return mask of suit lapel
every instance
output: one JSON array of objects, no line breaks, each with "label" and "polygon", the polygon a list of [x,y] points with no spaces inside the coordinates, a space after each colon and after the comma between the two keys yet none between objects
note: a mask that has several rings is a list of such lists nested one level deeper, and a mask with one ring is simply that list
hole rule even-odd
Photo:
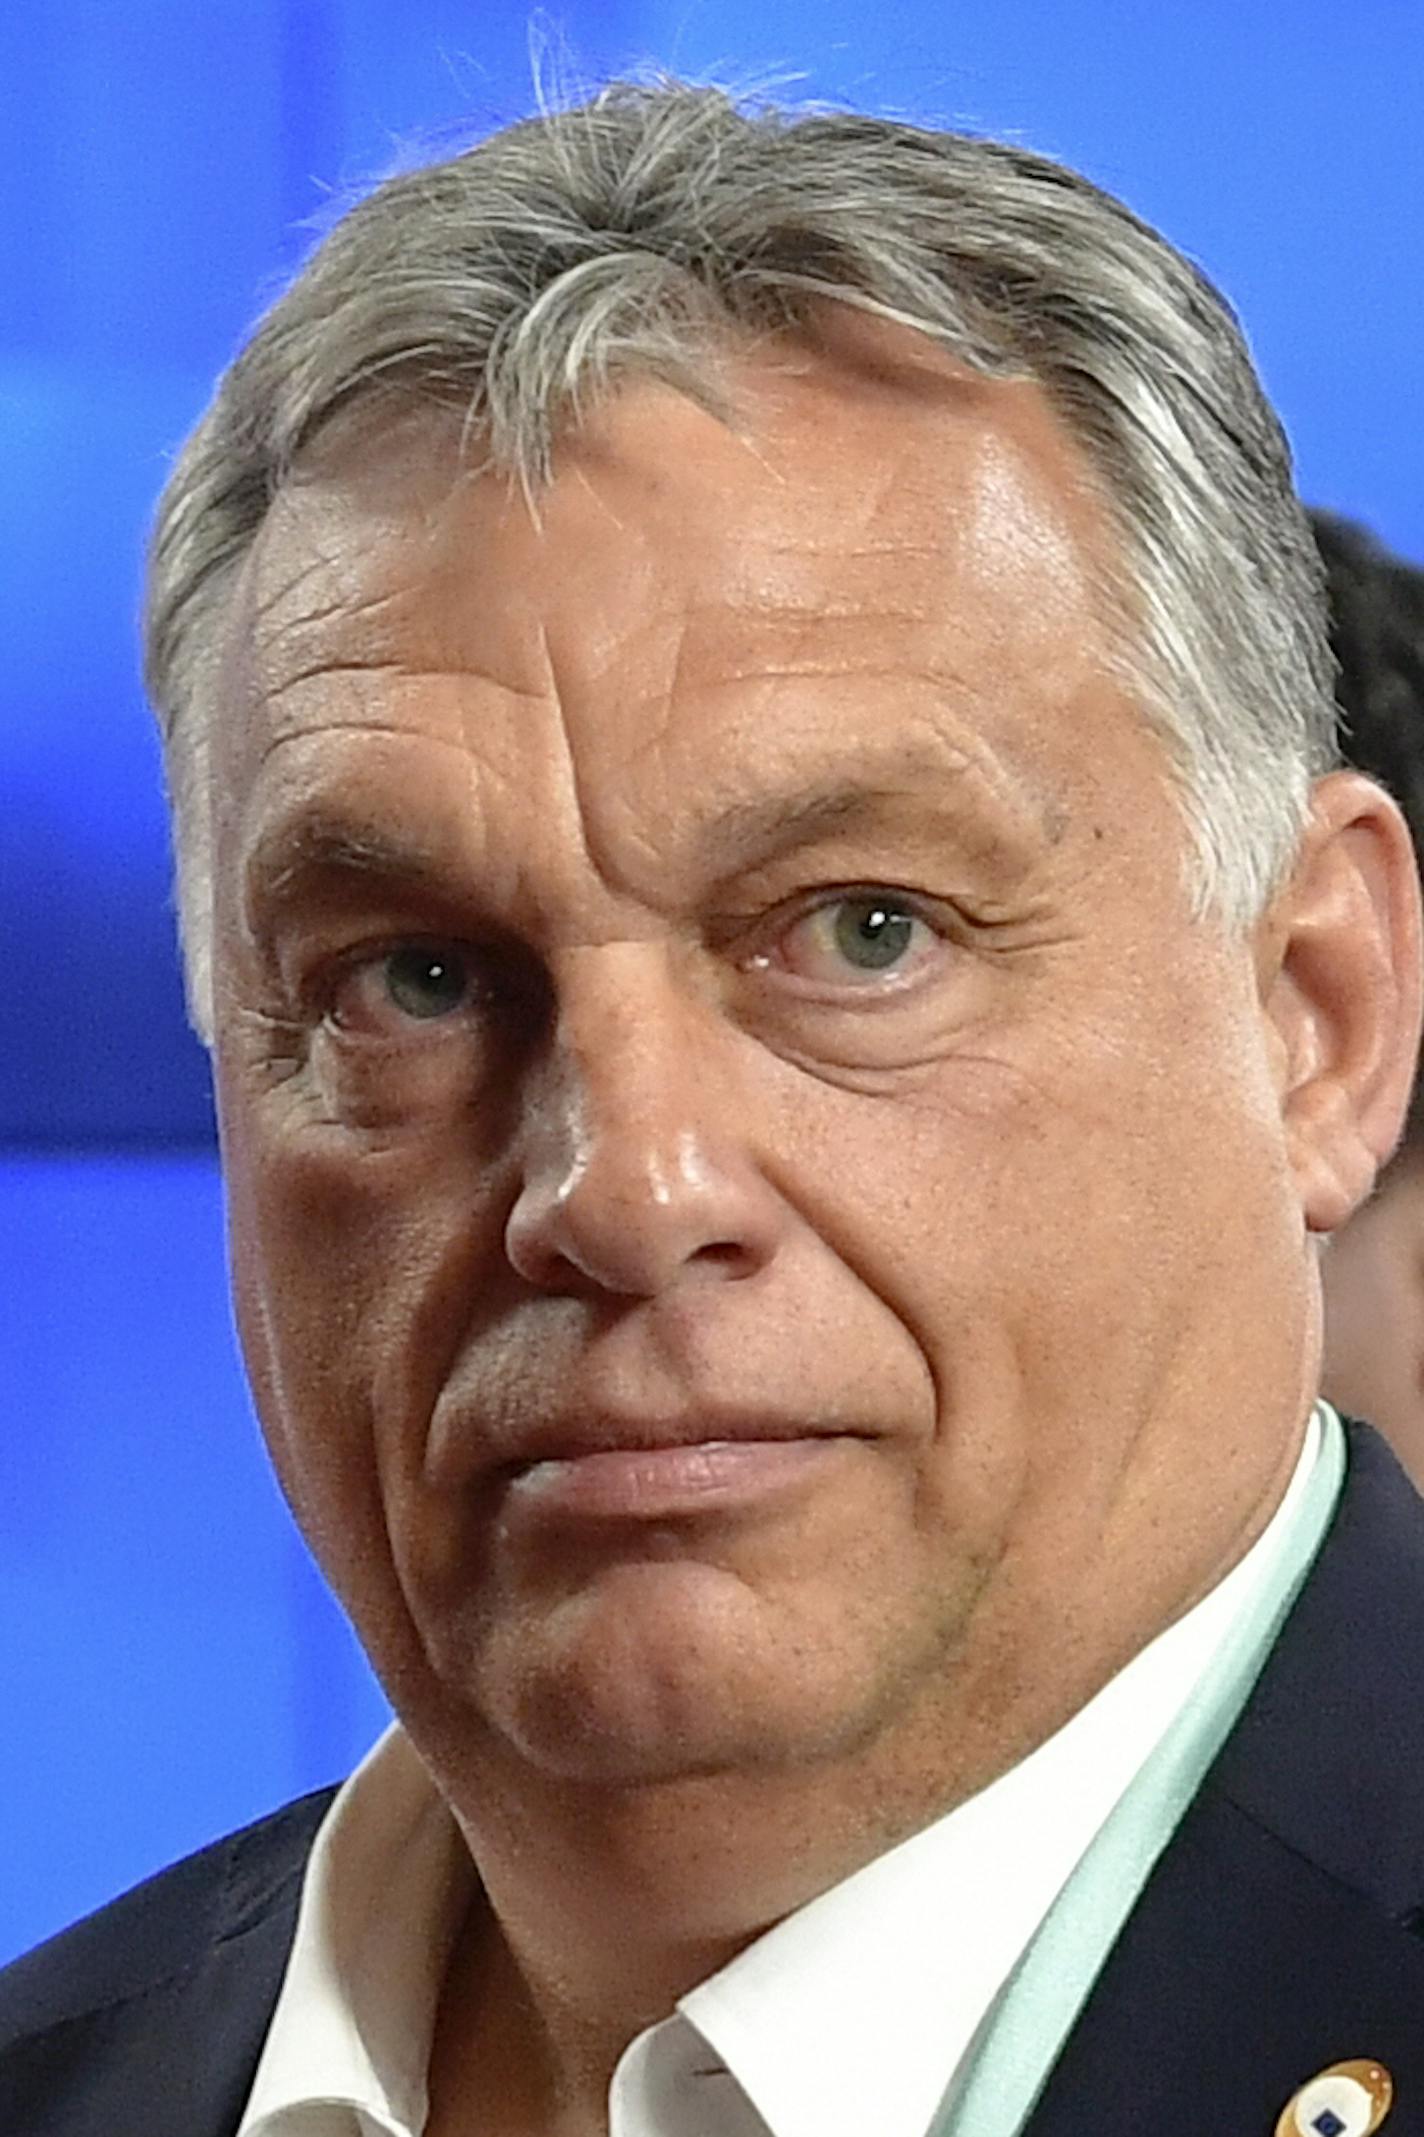
[{"label": "suit lapel", "polygon": [[1333,1528],[1243,1715],[1132,1912],[1024,2130],[1031,2137],[1170,2137],[1272,2137],[1280,2111],[1298,2088],[1328,2066],[1351,2057],[1377,2058],[1395,2079],[1395,2101],[1383,2137],[1424,2133],[1424,1941],[1414,1929],[1424,1897],[1424,1509],[1379,1440],[1353,1427],[1349,1476]]},{"label": "suit lapel", "polygon": [[232,2137],[241,2119],[290,1950],[305,1860],[330,1794],[307,1799],[145,1886],[53,1947],[67,1961],[72,1979],[66,1983],[57,1958],[43,1965],[54,2015],[35,2023],[0,2060],[0,2130],[54,2137]]},{"label": "suit lapel", "polygon": [[1225,2137],[1272,2137],[1280,2111],[1300,2086],[1337,2061],[1357,2056],[1378,2058],[1394,2077],[1397,2104],[1387,2128],[1390,2137],[1424,2132],[1424,1944],[1218,1797],[1200,1802],[1184,1823],[1125,1928],[1028,2124],[1028,2137]]},{"label": "suit lapel", "polygon": [[35,2039],[4,2077],[18,2098],[45,2101],[45,2137],[234,2137],[241,2118],[290,1945],[292,1922],[275,1916],[243,1938],[219,1945],[192,1971],[121,2004],[79,2017]]}]

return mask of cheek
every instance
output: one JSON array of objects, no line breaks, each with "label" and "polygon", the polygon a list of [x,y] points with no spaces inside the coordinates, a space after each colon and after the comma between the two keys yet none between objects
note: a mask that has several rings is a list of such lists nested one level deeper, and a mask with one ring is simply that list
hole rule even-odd
[{"label": "cheek", "polygon": [[454,1356],[494,1293],[502,1228],[494,1193],[480,1188],[455,1138],[422,1145],[411,1140],[386,1145],[280,1114],[271,1098],[256,1105],[224,1102],[221,1114],[238,1321],[258,1406],[281,1479],[305,1526],[328,1524],[334,1501],[397,1500],[417,1477],[424,1459],[429,1417]]},{"label": "cheek", "polygon": [[1208,1074],[1171,1017],[1135,1021],[1105,989],[1096,1015],[1089,985],[1081,985],[1073,1018],[1046,1012],[971,1035],[913,1086],[882,1096],[823,1092],[800,1107],[793,1185],[811,1222],[913,1336],[933,1374],[943,1429],[931,1480],[1001,1500],[1028,1488],[1029,1479],[1113,1472],[1139,1423],[1188,1355],[1200,1352],[1203,1371],[1228,1340],[1225,1328],[1207,1325],[1205,1301],[1227,1301],[1234,1321],[1240,1276],[1261,1252],[1260,1225],[1272,1230],[1271,1252],[1298,1250],[1265,1083],[1242,1051],[1242,1071]]},{"label": "cheek", "polygon": [[455,1163],[416,1162],[410,1150],[354,1153],[337,1143],[269,1135],[229,1114],[224,1126],[236,1304],[257,1407],[278,1479],[300,1527],[392,1698],[423,1696],[428,1661],[412,1603],[411,1571],[452,1517],[432,1501],[423,1479],[433,1414],[451,1365],[481,1310],[490,1258],[477,1204]]},{"label": "cheek", "polygon": [[1149,1126],[1134,1133],[1118,1103],[1104,1104],[1087,1077],[1082,1096],[1058,1067],[1032,1072],[1007,1043],[985,1039],[974,1052],[965,1046],[910,1087],[885,1095],[823,1093],[804,1097],[796,1123],[794,1171],[785,1189],[824,1238],[918,1332],[926,1351],[954,1353],[1016,1327],[1033,1348],[1033,1328],[1068,1311],[1069,1295],[1113,1297],[1121,1264],[1146,1242],[1126,1235],[1170,1222],[1170,1211],[1152,1209],[1164,1168]]},{"label": "cheek", "polygon": [[[913,1518],[925,1536],[952,1531],[972,1549],[992,1553],[1039,1468],[1072,1462],[1080,1388],[1100,1375],[1103,1332],[1120,1318],[1121,1267],[1113,1254],[1079,1256],[1075,1236],[1096,1177],[1093,1151],[1082,1132],[1041,1102],[1036,1087],[1006,1061],[984,1057],[943,1064],[916,1092],[890,1098],[822,1091],[803,1095],[785,1192],[841,1265],[880,1303],[885,1340],[917,1354],[930,1384],[933,1425],[916,1453]],[[811,1334],[817,1347],[835,1344],[834,1314]]]}]

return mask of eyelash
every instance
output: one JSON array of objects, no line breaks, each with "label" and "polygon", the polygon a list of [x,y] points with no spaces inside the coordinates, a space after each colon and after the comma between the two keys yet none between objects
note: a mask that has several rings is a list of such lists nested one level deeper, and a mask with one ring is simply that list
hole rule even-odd
[{"label": "eyelash", "polygon": [[768,948],[756,948],[740,961],[745,969],[801,924],[841,906],[876,902],[919,923],[942,943],[951,940],[950,916],[939,901],[886,882],[856,882],[817,889],[813,894],[776,906],[768,916],[746,915],[736,925]]},{"label": "eyelash", "polygon": [[[720,956],[749,943],[733,961],[744,975],[766,970],[778,944],[804,923],[839,906],[876,901],[920,924],[942,943],[951,941],[949,917],[939,901],[886,882],[856,882],[828,886],[757,912],[725,915],[707,933],[708,946]],[[481,951],[458,937],[414,933],[390,936],[356,945],[326,963],[300,985],[300,998],[307,1017],[348,1040],[360,1037],[342,1026],[336,1013],[342,990],[361,972],[377,968],[401,950],[457,954],[469,975],[470,997],[461,1007],[495,999],[501,990],[481,974]],[[848,981],[838,988],[831,982],[813,979],[783,968],[779,976],[794,988],[807,994],[885,997],[906,990],[911,978],[906,974],[895,988],[896,972],[887,970],[890,986],[877,989],[865,982]],[[437,1028],[457,1021],[457,1013],[429,1020]],[[367,1036],[366,1044],[382,1043]],[[412,1030],[421,1020],[411,1018]]]},{"label": "eyelash", "polygon": [[[338,1010],[343,992],[364,973],[377,971],[399,952],[427,950],[433,958],[442,955],[458,957],[469,978],[469,995],[464,1006],[485,997],[492,991],[480,983],[478,951],[455,936],[438,936],[415,933],[390,936],[358,944],[327,960],[301,982],[299,994],[306,1019],[345,1040],[377,1045],[383,1042],[343,1026]],[[411,1018],[413,1029],[421,1020]],[[447,1020],[431,1019],[436,1025]]]}]

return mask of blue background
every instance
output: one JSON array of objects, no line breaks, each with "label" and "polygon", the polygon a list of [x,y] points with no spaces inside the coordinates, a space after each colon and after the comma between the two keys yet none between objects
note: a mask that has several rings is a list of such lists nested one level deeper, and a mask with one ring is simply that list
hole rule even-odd
[{"label": "blue background", "polygon": [[[525,10],[494,0],[9,0],[0,11],[0,659],[0,1240],[4,1276],[0,1363],[0,1959],[187,1847],[350,1764],[381,1723],[382,1704],[268,1482],[232,1348],[205,1063],[182,1022],[156,756],[136,678],[134,618],[143,527],[170,454],[264,295],[302,253],[304,221],[419,138],[462,123],[495,124],[527,108],[531,75]],[[1202,260],[1237,303],[1294,440],[1307,497],[1368,520],[1394,547],[1424,555],[1424,246],[1424,9],[1417,0],[961,0],[572,0],[557,19],[585,75],[644,58],[1008,134],[1085,167]]]}]

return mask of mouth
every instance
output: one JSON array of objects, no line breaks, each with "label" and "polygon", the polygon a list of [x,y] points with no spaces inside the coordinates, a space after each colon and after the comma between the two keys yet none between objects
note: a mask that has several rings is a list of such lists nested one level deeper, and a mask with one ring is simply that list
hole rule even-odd
[{"label": "mouth", "polygon": [[505,1511],[531,1519],[648,1520],[734,1512],[805,1486],[830,1464],[842,1459],[857,1437],[767,1422],[730,1431],[721,1426],[699,1438],[679,1430],[645,1432],[610,1445],[606,1437],[585,1445],[556,1446],[506,1468]]}]

